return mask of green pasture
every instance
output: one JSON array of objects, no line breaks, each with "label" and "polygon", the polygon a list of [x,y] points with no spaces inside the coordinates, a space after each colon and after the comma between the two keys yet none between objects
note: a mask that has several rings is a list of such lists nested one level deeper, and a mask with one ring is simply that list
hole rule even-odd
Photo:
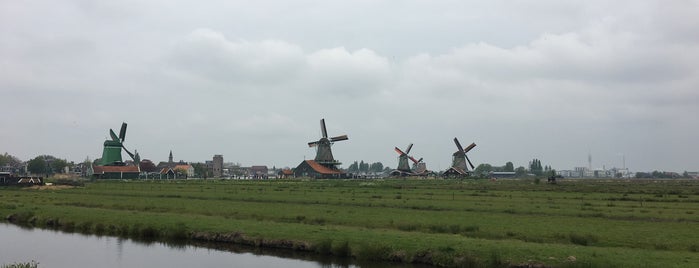
[{"label": "green pasture", "polygon": [[502,266],[528,264],[568,267],[697,267],[699,260],[699,180],[565,180],[553,185],[533,180],[498,180],[387,179],[383,180],[281,180],[259,181],[216,180],[160,181],[105,181],[88,183],[82,188],[41,190],[16,188],[0,188],[0,216],[24,224],[90,233],[100,233],[154,239],[191,239],[197,234],[243,234],[244,239],[234,241],[262,246],[275,246],[274,241],[291,241],[291,248],[316,251],[321,254],[348,255],[362,261],[385,260],[404,262],[420,262],[448,266]]}]

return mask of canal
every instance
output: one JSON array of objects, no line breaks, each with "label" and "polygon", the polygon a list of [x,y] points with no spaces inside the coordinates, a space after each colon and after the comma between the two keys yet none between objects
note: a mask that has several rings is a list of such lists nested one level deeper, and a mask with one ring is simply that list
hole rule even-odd
[{"label": "canal", "polygon": [[141,242],[123,238],[81,234],[34,228],[26,228],[0,222],[0,266],[15,263],[39,262],[39,267],[50,267],[54,268],[69,267],[229,267],[281,267],[304,268],[329,267],[358,267],[347,259],[321,259],[317,256],[290,251],[259,251],[259,249],[220,244],[176,245],[157,242]]}]

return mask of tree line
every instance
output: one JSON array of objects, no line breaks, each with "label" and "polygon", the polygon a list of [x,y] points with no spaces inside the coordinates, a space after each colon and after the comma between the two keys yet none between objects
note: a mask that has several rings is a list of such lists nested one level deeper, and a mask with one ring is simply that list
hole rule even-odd
[{"label": "tree line", "polygon": [[381,162],[379,162],[369,163],[362,160],[360,161],[355,161],[348,167],[347,171],[351,173],[366,173],[373,172],[377,173],[382,172],[390,168],[384,166]]}]

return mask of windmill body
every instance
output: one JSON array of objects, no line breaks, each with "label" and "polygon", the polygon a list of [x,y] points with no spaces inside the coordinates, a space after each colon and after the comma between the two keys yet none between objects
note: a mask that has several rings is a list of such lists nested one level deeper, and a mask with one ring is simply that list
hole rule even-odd
[{"label": "windmill body", "polygon": [[[425,176],[429,174],[429,171],[426,170],[426,166],[422,158],[418,160],[409,155],[413,145],[412,143],[408,145],[405,151],[402,150],[397,147],[393,148],[399,156],[398,157],[399,162],[397,168],[390,173],[393,176]],[[409,160],[413,162],[413,168],[411,169]]]},{"label": "windmill body", "polygon": [[111,140],[106,140],[103,145],[104,146],[101,160],[100,164],[104,166],[124,166],[125,164],[122,158],[121,153],[123,149],[134,161],[137,166],[140,160],[137,154],[135,155],[128,151],[124,145],[125,138],[127,126],[126,122],[122,124],[118,137],[112,129],[109,130]]},{"label": "windmill body", "polygon": [[104,143],[104,147],[101,160],[101,165],[123,165],[121,153],[122,147],[122,143],[118,141],[106,140]]},{"label": "windmill body", "polygon": [[413,144],[409,144],[405,151],[402,150],[397,147],[394,147],[394,149],[399,156],[398,155],[398,159],[399,161],[398,166],[394,172],[391,172],[395,175],[401,175],[405,176],[408,175],[412,175],[412,171],[409,164],[408,159],[409,161],[409,154],[412,148]]},{"label": "windmill body", "polygon": [[458,150],[452,154],[452,165],[447,171],[442,174],[445,176],[466,176],[470,175],[469,166],[473,169],[476,169],[466,154],[476,146],[475,142],[471,144],[467,147],[463,148],[457,138],[454,138],[454,142]]}]

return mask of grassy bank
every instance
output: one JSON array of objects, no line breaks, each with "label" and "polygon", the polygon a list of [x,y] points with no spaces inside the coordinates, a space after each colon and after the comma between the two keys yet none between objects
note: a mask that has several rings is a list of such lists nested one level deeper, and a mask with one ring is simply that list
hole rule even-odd
[{"label": "grassy bank", "polygon": [[256,246],[288,248],[342,256],[352,256],[360,260],[388,260],[402,262],[417,262],[448,266],[501,266],[525,264],[543,264],[550,266],[690,267],[699,262],[699,181],[616,181],[564,181],[556,185],[538,184],[531,180],[474,181],[397,179],[370,181],[344,181],[332,180],[310,181],[118,181],[87,183],[85,187],[43,190],[0,188],[0,215],[18,223],[80,232],[117,235],[156,240],[184,240],[193,239],[231,242]]}]

